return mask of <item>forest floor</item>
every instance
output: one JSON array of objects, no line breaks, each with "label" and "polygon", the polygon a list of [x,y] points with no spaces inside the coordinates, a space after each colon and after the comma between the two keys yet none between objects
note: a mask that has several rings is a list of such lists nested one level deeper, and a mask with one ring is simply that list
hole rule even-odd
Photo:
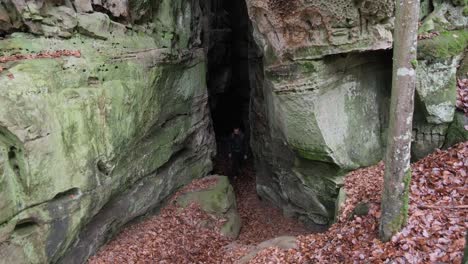
[{"label": "forest floor", "polygon": [[[235,179],[230,179],[235,191],[238,211],[242,222],[242,227],[238,238],[234,241],[222,237],[215,231],[198,226],[201,221],[208,217],[205,212],[195,207],[184,209],[178,208],[172,201],[157,215],[132,224],[125,228],[94,256],[90,258],[89,263],[97,264],[106,263],[232,263],[238,258],[242,256],[256,245],[264,241],[281,236],[295,236],[307,234],[313,232],[305,227],[298,220],[284,217],[281,210],[266,201],[261,200],[256,193],[255,174],[251,160],[247,160],[243,165],[241,174]],[[222,152],[216,157],[213,174],[222,175],[229,175],[230,162],[226,153]],[[212,183],[201,179],[193,182],[175,194],[171,201],[175,200],[179,195],[188,191],[202,189],[207,187]]]},{"label": "forest floor", "polygon": [[[236,242],[240,244],[250,245],[257,244],[270,239],[280,236],[296,236],[313,232],[307,229],[298,221],[294,219],[286,218],[283,214],[281,209],[277,208],[272,204],[266,201],[260,199],[256,192],[255,173],[251,159],[247,160],[244,165],[240,176],[233,180],[231,178],[231,183],[235,189],[238,211],[242,220],[242,229]],[[229,160],[218,156],[215,163],[214,173],[220,175],[229,175]]]},{"label": "forest floor", "polygon": [[[410,187],[411,192],[408,223],[405,228],[387,243],[383,243],[378,240],[378,220],[380,216],[380,199],[384,167],[382,163],[371,167],[357,170],[348,174],[345,181],[347,198],[337,222],[324,233],[310,233],[300,223],[282,216],[281,211],[258,199],[255,193],[254,174],[251,165],[247,165],[242,176],[237,179],[234,183],[238,201],[238,209],[243,221],[243,227],[237,241],[232,241],[219,235],[215,230],[209,230],[196,224],[207,215],[198,208],[193,206],[183,210],[170,203],[157,215],[127,227],[92,258],[88,263],[234,263],[252,249],[253,245],[277,236],[290,235],[298,237],[298,248],[287,250],[268,248],[261,251],[249,263],[452,263],[456,264],[461,263],[465,241],[465,233],[468,227],[468,141],[446,150],[439,150],[412,165],[413,176]],[[194,182],[183,190],[200,188],[209,183],[201,179]],[[366,215],[354,215],[356,206],[366,204],[368,211]],[[215,173],[222,173],[225,165],[221,161],[215,169]]]},{"label": "forest floor", "polygon": [[[367,168],[357,170],[348,174],[345,180],[345,186],[347,198],[338,220],[327,232],[299,237],[299,248],[286,251],[282,251],[272,248],[260,252],[250,263],[450,263],[457,264],[462,262],[466,231],[468,227],[468,141],[457,145],[447,150],[439,150],[412,165],[412,178],[410,186],[410,199],[409,214],[407,225],[387,243],[382,243],[378,238],[378,228],[380,213],[380,201],[384,167],[383,163]],[[353,211],[362,201],[370,205],[368,214],[361,216],[353,215]]]}]

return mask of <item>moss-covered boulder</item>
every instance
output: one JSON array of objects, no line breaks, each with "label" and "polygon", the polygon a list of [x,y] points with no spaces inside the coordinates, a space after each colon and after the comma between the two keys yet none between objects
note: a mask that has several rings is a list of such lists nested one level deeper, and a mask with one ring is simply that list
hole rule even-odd
[{"label": "moss-covered boulder", "polygon": [[9,10],[1,19],[10,21],[8,33],[15,30],[15,21],[19,21],[21,30],[34,33],[14,33],[0,40],[0,192],[0,263],[82,263],[123,225],[134,218],[158,208],[164,199],[192,179],[205,176],[212,168],[211,158],[215,149],[207,103],[206,70],[203,49],[199,41],[201,13],[197,2],[181,1],[157,1],[162,4],[149,13],[173,18],[165,21],[165,32],[172,32],[164,41],[155,26],[159,18],[147,16],[148,20],[141,24],[129,24],[120,8],[111,11],[121,15],[122,20],[97,10],[81,13],[66,5],[51,6],[49,1],[8,1],[0,6]]},{"label": "moss-covered boulder", "polygon": [[[250,64],[252,90],[251,115],[251,142],[257,169],[257,190],[260,195],[281,206],[286,214],[296,216],[308,223],[327,224],[331,222],[338,209],[339,190],[342,186],[342,178],[347,171],[377,163],[383,156],[386,141],[392,69],[392,33],[394,17],[394,1],[270,1],[248,0],[249,14],[253,24],[253,37],[257,47],[251,54],[262,54],[255,60],[262,60],[262,65]],[[455,116],[457,67],[466,49],[468,19],[463,14],[466,5],[460,1],[431,0],[422,2],[423,17],[417,61],[412,62],[417,69],[418,79],[413,137],[412,156],[417,159],[444,145],[448,129]]]},{"label": "moss-covered boulder", "polygon": [[463,13],[464,5],[463,1],[433,1],[434,9],[431,14],[425,17],[419,30],[421,34],[432,34],[432,36],[418,40],[418,56],[417,69],[418,81],[416,89],[416,108],[413,126],[412,159],[417,160],[432,152],[435,148],[439,148],[454,140],[448,139],[447,130],[454,119],[456,98],[456,88],[457,78],[463,78],[465,69],[463,62],[468,44],[468,34],[466,30],[468,19]]},{"label": "moss-covered boulder", "polygon": [[[215,216],[218,219],[224,219],[225,222],[221,228],[220,232],[224,235],[231,238],[236,238],[239,234],[241,226],[241,219],[237,211],[236,197],[232,186],[229,182],[228,176],[215,176],[209,176],[217,180],[214,185],[204,189],[186,193],[177,198],[177,202],[181,207],[186,207],[192,203],[199,205],[204,211]],[[203,223],[208,227],[213,228],[215,223],[206,222],[208,223]]]},{"label": "moss-covered boulder", "polygon": [[450,147],[459,142],[468,141],[468,118],[464,113],[460,112],[456,112],[455,115],[454,120],[450,125],[448,128],[445,144],[444,146],[446,147]]},{"label": "moss-covered boulder", "polygon": [[252,146],[257,155],[257,189],[260,195],[280,205],[288,215],[295,216],[307,222],[325,225],[334,219],[336,201],[344,176],[347,171],[376,163],[382,158],[391,82],[391,59],[386,52],[377,53],[353,54],[330,56],[320,60],[300,61],[267,68],[263,87],[258,87],[255,93],[253,108],[255,121],[252,122]]}]

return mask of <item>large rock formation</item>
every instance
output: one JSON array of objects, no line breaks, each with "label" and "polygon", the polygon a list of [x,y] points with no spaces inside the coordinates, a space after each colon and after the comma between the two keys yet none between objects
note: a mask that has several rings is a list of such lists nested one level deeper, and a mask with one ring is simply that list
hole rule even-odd
[{"label": "large rock formation", "polygon": [[[455,112],[457,67],[464,56],[468,41],[468,32],[466,28],[468,24],[468,17],[462,13],[468,6],[463,7],[463,3],[452,1],[455,5],[448,1],[433,1],[434,11],[424,18],[420,31],[421,36],[424,37],[432,32],[438,32],[438,36],[419,40],[418,49],[418,62],[417,73],[418,77],[416,109],[413,130],[414,141],[412,146],[413,158],[420,159],[435,149],[444,146],[449,146],[454,143],[451,139],[447,137],[449,127],[455,127],[450,125],[454,119]],[[460,68],[459,73],[464,71]],[[466,75],[466,71],[462,74]]]},{"label": "large rock formation", "polygon": [[[375,163],[382,159],[388,122],[388,110],[391,82],[391,52],[392,36],[394,1],[387,0],[371,1],[335,0],[331,1],[313,0],[248,0],[249,14],[253,24],[254,36],[263,64],[251,63],[252,100],[251,105],[252,146],[257,166],[257,189],[259,194],[282,206],[286,213],[297,216],[308,223],[328,224],[334,217],[336,203],[344,172]],[[444,145],[448,128],[454,117],[456,89],[455,82],[456,67],[466,47],[466,17],[462,14],[466,8],[463,1],[423,1],[422,9],[427,11],[421,34],[428,34],[430,38],[420,41],[418,74],[419,78],[413,149],[414,158],[419,158],[436,148]],[[456,136],[461,136],[459,132],[452,132]]]},{"label": "large rock formation", "polygon": [[81,263],[126,222],[159,206],[169,194],[194,178],[204,176],[211,170],[214,141],[207,104],[208,100],[205,77],[205,57],[200,39],[201,25],[201,13],[198,1],[181,0],[143,1],[29,1],[14,0],[0,2],[0,29],[3,34],[12,34],[0,41],[0,161],[0,263]]},{"label": "large rock formation", "polygon": [[[347,171],[376,163],[382,158],[386,134],[392,62],[391,54],[394,0],[246,0],[254,38],[247,37],[248,21],[235,22],[245,16],[245,6],[230,0],[34,0],[1,0],[0,5],[0,188],[0,263],[81,263],[128,221],[159,207],[170,194],[193,178],[205,176],[211,169],[214,141],[208,103],[207,75],[213,110],[223,109],[230,98],[220,99],[223,93],[235,95],[242,121],[250,120],[252,149],[256,159],[258,193],[282,207],[287,214],[296,216],[308,223],[328,224],[333,218],[342,180]],[[419,76],[413,150],[415,159],[435,149],[468,138],[464,127],[467,118],[455,110],[455,77],[467,43],[466,1],[423,0],[421,8],[423,16],[417,66]],[[251,87],[250,115],[247,119],[248,93]]]},{"label": "large rock formation", "polygon": [[241,227],[241,219],[237,209],[236,197],[232,185],[231,185],[227,176],[212,175],[203,179],[208,181],[215,180],[214,184],[205,188],[199,189],[201,190],[190,191],[177,198],[177,204],[185,208],[193,203],[199,205],[202,210],[213,217],[212,219],[200,224],[210,229],[215,229],[217,223],[220,219],[224,222],[221,226],[220,233],[224,236],[234,239],[238,237]]}]

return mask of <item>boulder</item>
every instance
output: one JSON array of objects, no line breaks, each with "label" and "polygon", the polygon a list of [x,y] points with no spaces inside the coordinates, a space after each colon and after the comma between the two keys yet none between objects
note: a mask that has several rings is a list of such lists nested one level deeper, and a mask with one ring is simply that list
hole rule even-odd
[{"label": "boulder", "polygon": [[445,3],[441,3],[423,22],[420,33],[425,34],[438,30],[435,36],[418,41],[418,61],[415,62],[418,79],[416,90],[416,102],[413,127],[412,160],[419,160],[438,148],[455,143],[452,139],[448,139],[448,128],[454,120],[456,100],[457,78],[463,75],[464,68],[459,66],[465,56],[465,51],[468,46],[468,34],[464,28],[468,22],[460,13],[462,8]]},{"label": "boulder", "polygon": [[126,28],[121,24],[111,21],[108,15],[101,13],[93,13],[89,14],[78,14],[78,25],[77,29],[81,34],[95,38],[106,40],[113,35],[118,35],[122,36],[126,33]]},{"label": "boulder", "polygon": [[92,4],[92,0],[74,0],[73,3],[74,6],[77,12],[83,13],[88,12],[92,12],[93,10]]},{"label": "boulder", "polygon": [[[224,219],[225,222],[220,230],[223,235],[234,239],[238,237],[241,227],[241,219],[238,213],[235,194],[233,188],[229,182],[228,177],[215,175],[211,177],[217,180],[216,183],[208,188],[186,193],[177,198],[177,202],[181,207],[186,207],[192,203],[196,203],[206,212],[212,215],[217,219]],[[205,225],[210,228],[214,228],[215,223],[206,222]]]},{"label": "boulder", "polygon": [[446,139],[444,147],[449,147],[459,142],[468,141],[468,116],[461,112],[456,111],[455,115],[454,120],[450,125],[447,132]]},{"label": "boulder", "polygon": [[[167,4],[158,9],[159,14],[173,16],[173,23],[167,22],[166,27],[175,37],[182,34],[186,38],[175,38],[163,47],[158,35],[128,29],[103,13],[75,13],[66,3],[53,8],[42,1],[15,1],[0,7],[17,10],[21,21],[31,26],[0,40],[3,61],[0,65],[0,211],[0,263],[82,263],[118,231],[120,227],[137,217],[157,209],[171,195],[183,185],[208,174],[212,167],[211,159],[215,151],[214,138],[210,119],[205,76],[206,66],[202,46],[189,41],[199,39],[200,7],[185,2],[185,12],[181,14],[181,3]],[[9,13],[10,24],[18,20]],[[0,11],[0,20],[5,21],[4,17]],[[185,21],[183,25],[175,22]],[[70,33],[62,36],[61,32]]]},{"label": "boulder", "polygon": [[[125,0],[103,0],[105,1],[98,0],[94,0],[92,1],[95,6],[98,6],[106,10],[114,17],[127,19],[129,15],[129,2],[131,1]],[[137,1],[140,2],[142,1]]]},{"label": "boulder", "polygon": [[[251,92],[251,142],[257,174],[257,191],[263,197],[282,207],[286,214],[297,217],[307,223],[325,225],[331,223],[335,213],[339,211],[339,193],[345,172],[377,163],[383,158],[387,135],[392,69],[391,53],[394,12],[394,1],[343,1],[339,0],[321,1],[248,0],[247,4],[252,25],[256,51],[250,54],[260,54],[261,65],[250,64]],[[420,34],[429,36],[419,42],[418,61],[414,61],[419,81],[417,89],[413,136],[412,159],[418,159],[445,145],[448,131],[454,119],[455,109],[457,67],[467,46],[466,37],[467,19],[462,14],[466,6],[448,1],[433,1],[433,10],[427,1],[423,1],[423,19]]]}]

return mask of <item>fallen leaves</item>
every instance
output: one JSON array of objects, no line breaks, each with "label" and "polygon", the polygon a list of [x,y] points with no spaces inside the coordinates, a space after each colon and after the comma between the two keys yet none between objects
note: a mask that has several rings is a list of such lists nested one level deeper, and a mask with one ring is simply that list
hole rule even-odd
[{"label": "fallen leaves", "polygon": [[241,217],[243,225],[242,230],[237,241],[247,245],[255,244],[280,236],[295,236],[310,233],[299,221],[284,216],[281,209],[277,208],[272,204],[267,201],[261,201],[256,193],[255,174],[249,165],[244,171],[244,175],[233,183],[235,189],[239,213]]},{"label": "fallen leaves", "polygon": [[[412,165],[413,175],[411,185],[409,216],[407,225],[387,243],[382,243],[378,238],[378,227],[379,223],[381,190],[384,167],[382,163],[372,167],[359,170],[349,173],[345,181],[345,186],[348,197],[337,223],[331,226],[328,232],[299,237],[300,245],[299,251],[281,251],[282,261],[272,263],[456,263],[461,263],[465,241],[464,237],[468,224],[468,214],[466,197],[468,197],[468,184],[466,174],[468,166],[468,142],[461,143],[446,151],[439,150],[420,161]],[[369,202],[370,208],[368,215],[356,217],[348,220],[357,204],[363,201]],[[274,251],[266,250],[257,255],[250,263],[264,263],[272,258],[271,254],[278,254]],[[421,209],[422,204],[425,208]]]},{"label": "fallen leaves", "polygon": [[[260,251],[249,263],[452,263],[457,264],[461,263],[465,241],[464,237],[467,228],[468,210],[467,211],[468,183],[466,173],[468,166],[468,141],[457,145],[445,151],[438,150],[434,153],[412,165],[413,176],[410,187],[411,191],[408,222],[406,226],[387,243],[382,243],[378,238],[381,190],[384,167],[382,163],[372,167],[357,170],[348,174],[345,181],[347,198],[337,223],[331,226],[327,232],[298,236],[298,249],[282,250],[275,248],[268,248]],[[239,180],[234,185],[238,193],[238,204],[244,227],[238,241],[232,242],[223,237],[215,230],[208,230],[201,224],[208,216],[194,204],[184,210],[170,203],[159,215],[127,228],[89,260],[93,264],[114,263],[232,263],[249,253],[253,244],[285,233],[303,232],[300,226],[287,219],[279,218],[275,210],[268,207],[262,208],[253,190],[253,183]],[[190,190],[208,187],[213,183],[209,177],[195,182],[184,190]],[[351,216],[356,206],[364,201],[370,206],[367,215]],[[253,182],[253,171],[247,170],[246,174]]]},{"label": "fallen leaves", "polygon": [[[111,263],[209,263],[213,260],[220,260],[222,257],[222,247],[229,243],[228,239],[220,235],[219,231],[222,224],[222,219],[213,219],[213,217],[205,212],[196,204],[192,204],[183,209],[175,205],[175,197],[190,190],[197,189],[208,184],[212,184],[212,180],[204,180],[202,179],[180,191],[172,198],[168,205],[163,209],[158,216],[152,217],[130,226],[126,228],[114,239],[106,245],[94,256],[89,259],[88,263],[98,264]],[[208,222],[212,222],[217,222],[217,227],[208,229],[204,224]]]},{"label": "fallen leaves", "polygon": [[51,58],[57,58],[65,56],[81,57],[81,54],[79,50],[57,50],[55,51],[45,51],[37,53],[29,54],[17,54],[9,56],[4,56],[0,57],[0,63],[4,63],[14,61],[25,60],[30,59]]},{"label": "fallen leaves", "polygon": [[[223,219],[214,219],[194,204],[185,209],[177,207],[175,203],[170,202],[158,215],[149,218],[126,228],[95,255],[89,259],[89,264],[122,263],[233,263],[250,252],[254,244],[282,235],[297,235],[307,233],[306,229],[298,221],[285,218],[280,210],[265,202],[260,201],[256,193],[255,182],[255,176],[251,164],[247,164],[243,171],[243,175],[236,180],[233,184],[236,194],[238,210],[241,217],[243,226],[238,239],[234,242],[220,235],[219,228],[223,223]],[[209,188],[216,184],[217,177],[206,177],[194,181],[175,194],[171,199],[172,202],[183,193]],[[215,172],[219,174],[227,174],[229,170],[229,161],[224,159],[219,159],[216,163]],[[203,223],[218,221],[217,230],[207,229]]]},{"label": "fallen leaves", "polygon": [[[9,56],[1,56],[0,59],[0,63],[4,63],[23,60],[37,59],[50,58],[54,58],[65,57],[70,56],[79,58],[80,56],[81,58],[81,52],[78,50],[56,50],[54,51],[42,51],[38,53],[26,54],[17,54]],[[5,67],[0,66],[0,73],[4,71]],[[9,75],[8,77],[11,79]]]},{"label": "fallen leaves", "polygon": [[464,111],[465,114],[468,114],[468,79],[458,79],[457,82],[457,99],[456,104],[457,108],[463,111]]},{"label": "fallen leaves", "polygon": [[438,32],[427,32],[425,33],[419,34],[418,36],[418,40],[429,39],[433,38],[440,35],[440,33]]}]

